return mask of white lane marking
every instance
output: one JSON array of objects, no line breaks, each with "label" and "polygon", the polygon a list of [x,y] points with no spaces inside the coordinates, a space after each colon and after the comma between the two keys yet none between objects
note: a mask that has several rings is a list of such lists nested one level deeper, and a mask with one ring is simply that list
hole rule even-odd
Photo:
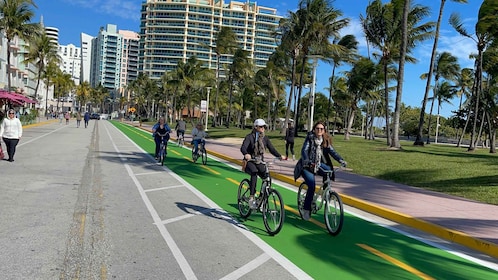
[{"label": "white lane marking", "polygon": [[47,136],[58,131],[59,130],[66,128],[65,126],[63,127],[61,127],[52,131],[39,136],[35,138],[31,139],[27,141],[21,141],[19,145],[18,143],[18,147],[25,145],[42,138]]},{"label": "white lane marking", "polygon": [[222,278],[219,280],[227,280],[238,279],[250,272],[256,269],[270,259],[270,258],[271,257],[266,254],[262,254],[255,259],[243,266]]},{"label": "white lane marking", "polygon": [[[130,165],[125,163],[124,165],[129,175],[135,184],[140,194],[143,201],[152,217],[155,224],[159,230],[163,238],[166,242],[172,253],[179,265],[185,276],[187,280],[188,279],[196,280],[197,278],[185,257],[182,253],[175,241],[164,225],[161,224],[161,220],[157,212],[154,208],[151,202],[148,198],[143,188],[135,175],[134,175]],[[113,146],[119,157],[122,159],[124,158],[117,146],[116,146],[110,133],[106,125],[105,128]]]},{"label": "white lane marking", "polygon": [[212,211],[212,209],[206,209],[202,211],[197,211],[173,218],[167,219],[168,220],[163,220],[161,223],[165,225],[168,224],[182,220],[199,215],[199,214],[204,215],[204,214]]},{"label": "white lane marking", "polygon": [[185,187],[182,185],[175,185],[177,186],[172,186],[157,188],[145,190],[145,192],[149,192],[158,191],[170,189]]},{"label": "white lane marking", "polygon": [[[254,233],[249,230],[232,217],[231,219],[233,226],[247,238],[284,268],[297,279],[313,279],[313,278],[265,242]],[[178,175],[163,165],[163,167],[166,171],[170,175],[182,183],[187,188],[204,202],[211,208],[216,209],[223,209]],[[121,131],[117,128],[112,126],[133,144],[134,142],[130,139]],[[136,147],[144,154],[148,155],[142,148],[135,143]],[[229,215],[225,211],[227,217]],[[113,142],[111,137],[111,142]],[[219,212],[224,212],[220,210]]]},{"label": "white lane marking", "polygon": [[153,172],[147,172],[139,173],[135,173],[135,177],[136,176],[150,175],[159,174],[157,175],[163,174],[163,171],[157,171]]}]

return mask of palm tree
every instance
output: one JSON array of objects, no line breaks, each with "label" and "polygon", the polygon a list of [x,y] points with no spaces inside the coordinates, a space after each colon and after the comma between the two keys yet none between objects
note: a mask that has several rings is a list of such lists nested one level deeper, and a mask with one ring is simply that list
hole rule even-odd
[{"label": "palm tree", "polygon": [[55,73],[55,75],[52,80],[53,81],[54,89],[54,95],[57,99],[57,108],[58,110],[60,98],[64,96],[71,91],[74,87],[74,82],[71,77],[71,74],[65,73],[64,73],[59,69]]},{"label": "palm tree", "polygon": [[[340,30],[349,24],[349,19],[345,18],[339,19],[342,15],[342,12],[332,7],[329,1],[323,0],[301,0],[299,4],[298,16],[302,25],[296,29],[301,35],[300,37],[302,65],[299,84],[298,102],[300,102],[305,74],[306,65],[310,55],[318,56],[322,56],[330,46],[329,40],[340,37]],[[296,136],[299,126],[298,119],[296,118],[295,122]],[[298,103],[298,108],[300,107]]]},{"label": "palm tree", "polygon": [[0,12],[2,15],[0,18],[0,32],[4,32],[7,40],[7,63],[6,72],[8,79],[8,90],[11,91],[11,78],[10,69],[11,64],[10,60],[11,56],[11,49],[10,47],[15,38],[28,41],[33,37],[38,36],[41,32],[42,29],[38,23],[31,23],[34,13],[31,9],[37,7],[32,0],[0,0]]},{"label": "palm tree", "polygon": [[335,78],[335,71],[337,67],[341,66],[342,62],[346,62],[351,63],[356,59],[356,53],[358,49],[358,42],[354,35],[347,35],[343,37],[336,38],[330,46],[330,48],[325,55],[325,61],[332,64],[332,71],[331,76],[329,79],[330,84],[327,110],[326,119],[327,123],[327,127],[330,127],[329,122],[329,118],[331,109],[332,101],[332,97],[334,90],[332,82]]},{"label": "palm tree", "polygon": [[[429,124],[428,131],[427,144],[430,144],[430,123],[434,102],[437,97],[439,93],[437,92],[440,86],[439,82],[441,78],[447,80],[456,81],[461,71],[458,63],[457,58],[448,52],[444,52],[437,55],[434,65],[434,69],[433,73],[435,86],[434,87],[434,94],[432,100],[429,118]],[[420,76],[424,79],[428,79],[428,73],[425,73]]]},{"label": "palm tree", "polygon": [[[425,17],[429,15],[429,8],[417,5],[411,6],[407,12],[407,16],[404,20],[404,13],[405,5],[411,5],[403,0],[393,0],[389,3],[383,4],[381,0],[374,0],[367,8],[365,17],[359,16],[368,42],[381,51],[380,60],[384,68],[384,97],[387,146],[392,146],[392,141],[390,123],[389,94],[388,76],[389,70],[389,65],[396,61],[400,61],[400,52],[403,34],[407,36],[405,44],[406,48],[403,61],[410,62],[415,62],[415,59],[409,55],[411,51],[419,41],[423,41],[432,35],[431,31],[434,24],[430,22],[421,24],[418,23]],[[399,112],[401,97],[401,89],[399,84],[396,99],[396,119]],[[398,72],[398,81],[402,78]],[[406,19],[406,28],[403,26]],[[398,131],[398,127],[392,131]],[[403,33],[404,28],[408,30]],[[395,142],[395,147],[399,144]],[[398,139],[396,134],[395,139]]]},{"label": "palm tree", "polygon": [[235,52],[232,63],[229,69],[229,79],[228,79],[230,87],[228,100],[229,104],[227,114],[226,127],[228,128],[230,125],[230,117],[232,101],[233,86],[236,85],[241,89],[240,85],[245,79],[249,79],[253,74],[253,65],[252,61],[249,57],[249,52],[238,48]]},{"label": "palm tree", "polygon": [[[424,98],[422,102],[422,107],[420,113],[419,124],[417,134],[414,145],[424,145],[422,138],[423,125],[424,121],[425,109],[428,99],[431,82],[432,77],[434,69],[434,64],[436,57],[436,55],[440,33],[440,27],[445,4],[446,0],[441,0],[438,18],[436,25],[434,40],[431,56],[429,67],[429,71],[427,77],[427,81],[425,89]],[[458,3],[467,3],[467,0],[450,0]]]},{"label": "palm tree", "polygon": [[227,54],[231,54],[237,47],[237,37],[234,31],[229,27],[222,26],[216,37],[216,45],[214,49],[216,53],[217,62],[216,71],[216,84],[215,101],[214,114],[213,127],[217,127],[218,103],[219,90],[220,66],[221,56]]},{"label": "palm tree", "polygon": [[437,108],[436,125],[435,143],[437,143],[437,140],[439,128],[440,110],[443,103],[449,103],[451,104],[450,100],[456,95],[458,90],[456,86],[452,85],[446,80],[442,82],[437,84],[436,85],[434,91],[434,96],[429,99],[432,103],[429,117],[428,126],[428,141],[429,143],[431,123],[433,105],[435,100],[437,100],[438,104]]},{"label": "palm tree", "polygon": [[38,100],[38,90],[42,75],[48,61],[51,60],[58,62],[62,61],[57,52],[57,45],[47,36],[46,32],[43,31],[40,35],[35,37],[30,43],[28,52],[25,56],[25,63],[31,63],[37,67],[38,74],[37,79],[37,83],[35,89],[35,100]]},{"label": "palm tree", "polygon": [[[45,114],[48,120],[48,93],[50,88],[53,84],[53,79],[56,77],[57,73],[61,71],[58,65],[58,62],[53,60],[49,60],[45,69],[45,70],[42,75],[42,79],[44,79],[45,87],[46,85],[45,106]],[[55,95],[55,90],[54,93]]]},{"label": "palm tree", "polygon": [[81,111],[83,106],[86,112],[87,110],[86,105],[88,100],[90,99],[91,87],[89,82],[88,81],[84,81],[78,85],[75,90],[76,98],[80,105],[79,111]]},{"label": "palm tree", "polygon": [[474,109],[472,113],[473,117],[473,125],[471,135],[471,140],[467,151],[474,151],[475,149],[478,138],[476,133],[480,99],[482,88],[483,64],[482,66],[483,53],[488,45],[496,36],[496,25],[497,20],[495,12],[497,4],[496,1],[484,0],[479,10],[478,21],[475,28],[475,37],[464,28],[459,16],[454,13],[450,16],[450,23],[458,33],[473,40],[476,44],[478,52],[475,63],[475,79],[472,93],[472,97],[474,104]]}]

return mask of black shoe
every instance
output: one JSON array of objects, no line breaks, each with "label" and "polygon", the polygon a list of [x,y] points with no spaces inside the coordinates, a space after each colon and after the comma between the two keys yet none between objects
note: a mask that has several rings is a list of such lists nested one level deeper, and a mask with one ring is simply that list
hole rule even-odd
[{"label": "black shoe", "polygon": [[8,159],[9,162],[14,162],[14,159]]}]

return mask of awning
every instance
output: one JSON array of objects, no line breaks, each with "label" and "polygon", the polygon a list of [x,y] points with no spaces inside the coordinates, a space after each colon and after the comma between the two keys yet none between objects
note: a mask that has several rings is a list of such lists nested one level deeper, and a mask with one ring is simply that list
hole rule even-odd
[{"label": "awning", "polygon": [[32,104],[37,103],[36,101],[30,98],[18,93],[5,91],[6,90],[0,90],[0,99],[7,100],[18,104],[27,103]]}]

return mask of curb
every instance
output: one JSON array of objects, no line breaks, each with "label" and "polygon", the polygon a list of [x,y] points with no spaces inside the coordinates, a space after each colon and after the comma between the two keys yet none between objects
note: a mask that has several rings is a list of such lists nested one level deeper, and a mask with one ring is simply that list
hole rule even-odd
[{"label": "curb", "polygon": [[[339,194],[344,204],[378,216],[422,231],[443,239],[466,247],[498,259],[498,244],[493,243],[477,238],[468,235],[462,232],[445,228],[435,224],[395,211],[389,209],[372,203],[346,195]],[[276,179],[297,187],[302,183],[302,180],[294,181],[291,177],[273,172],[271,172],[271,176]],[[225,160],[238,165],[241,165],[241,161],[213,151],[206,149],[208,153]],[[134,126],[136,127],[149,132],[151,131],[143,127]]]}]

